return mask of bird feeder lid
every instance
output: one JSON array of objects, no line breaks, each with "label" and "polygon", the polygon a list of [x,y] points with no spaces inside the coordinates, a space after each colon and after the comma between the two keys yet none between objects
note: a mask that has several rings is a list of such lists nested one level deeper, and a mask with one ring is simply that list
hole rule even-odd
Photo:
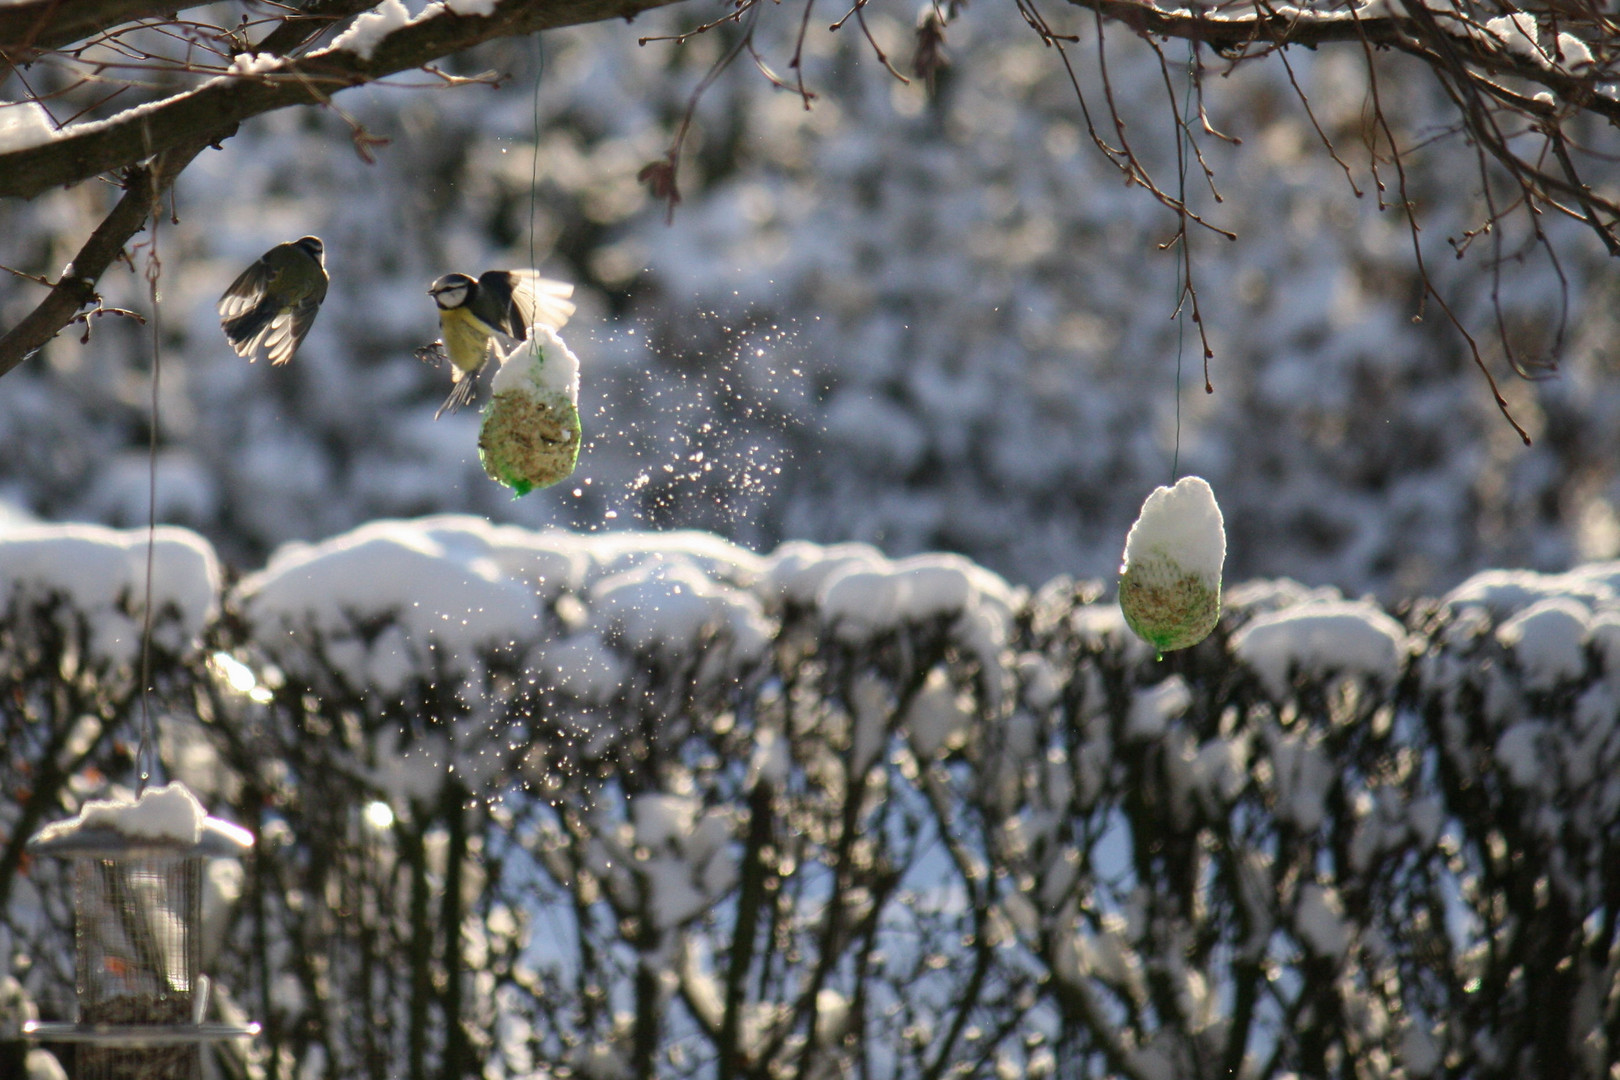
[{"label": "bird feeder lid", "polygon": [[180,783],[173,783],[143,792],[138,800],[93,800],[85,804],[77,816],[50,824],[29,839],[27,847],[35,854],[69,858],[105,858],[114,856],[239,857],[253,846],[253,833],[225,821],[205,815],[196,797]]}]

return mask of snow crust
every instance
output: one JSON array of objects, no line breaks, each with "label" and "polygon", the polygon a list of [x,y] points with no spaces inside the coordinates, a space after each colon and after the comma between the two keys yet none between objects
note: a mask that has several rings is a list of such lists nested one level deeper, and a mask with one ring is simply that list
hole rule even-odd
[{"label": "snow crust", "polygon": [[366,60],[372,59],[378,46],[392,33],[404,27],[446,15],[469,17],[492,15],[498,7],[499,0],[434,0],[423,7],[420,13],[413,17],[402,0],[384,0],[374,8],[358,16],[353,23],[331,42],[329,49],[351,52]]},{"label": "snow crust", "polygon": [[530,328],[528,337],[501,354],[499,367],[491,382],[491,394],[497,394],[505,391],[538,389],[563,394],[570,402],[577,403],[579,395],[579,360],[551,327],[538,325]]},{"label": "snow crust", "polygon": [[1469,578],[1446,595],[1441,602],[1448,609],[1481,608],[1494,618],[1503,619],[1543,598],[1568,597],[1589,607],[1613,605],[1617,596],[1612,584],[1620,575],[1620,563],[1596,563],[1562,573],[1544,574],[1526,570],[1494,569],[1481,572]]},{"label": "snow crust", "polygon": [[83,806],[76,818],[43,831],[41,836],[51,838],[86,829],[110,829],[127,837],[174,841],[188,845],[195,844],[200,837],[205,811],[195,796],[181,784],[171,783],[162,787],[145,790],[136,801],[92,800]]},{"label": "snow crust", "polygon": [[286,58],[270,53],[242,53],[234,56],[227,70],[228,74],[244,76],[261,75],[277,70],[286,62]]},{"label": "snow crust", "polygon": [[402,0],[384,0],[374,8],[359,15],[354,22],[331,42],[330,49],[350,52],[366,60],[370,60],[378,46],[388,35],[410,23],[412,19]]},{"label": "snow crust", "polygon": [[1496,640],[1511,651],[1524,674],[1525,685],[1531,690],[1548,690],[1563,682],[1574,680],[1584,673],[1586,666],[1586,647],[1591,638],[1591,612],[1582,602],[1570,596],[1555,596],[1540,600],[1501,624],[1496,632]]},{"label": "snow crust", "polygon": [[1296,930],[1301,938],[1316,955],[1337,958],[1342,956],[1350,943],[1350,931],[1345,919],[1344,907],[1336,890],[1312,882],[1301,887],[1295,915]]},{"label": "snow crust", "polygon": [[512,578],[507,569],[514,553],[502,548],[503,534],[477,518],[435,519],[420,523],[376,522],[319,545],[292,543],[278,550],[264,569],[242,580],[235,593],[244,614],[267,639],[311,629],[335,639],[351,634],[357,624],[378,619],[393,621],[413,643],[437,646],[453,657],[465,655],[480,646],[509,643],[532,633],[538,613],[534,589]]},{"label": "snow crust", "polygon": [[1181,477],[1173,487],[1160,486],[1149,494],[1127,536],[1122,571],[1155,559],[1168,559],[1187,572],[1209,581],[1219,581],[1226,554],[1224,522],[1210,485],[1200,476]]},{"label": "snow crust", "polygon": [[[0,525],[0,604],[37,603],[59,595],[87,620],[92,663],[117,666],[130,664],[138,657],[143,619],[148,536],[145,529],[116,530],[94,525]],[[154,640],[173,650],[193,643],[217,611],[221,572],[213,548],[199,535],[176,527],[160,526],[153,536],[152,573]]]},{"label": "snow crust", "polygon": [[777,612],[789,598],[809,599],[834,631],[864,639],[913,623],[940,618],[951,623],[964,645],[994,663],[1008,638],[1015,593],[1004,581],[960,557],[941,555],[889,561],[873,550],[789,544],[767,559],[703,532],[580,535],[530,531],[465,515],[374,522],[320,544],[292,543],[275,552],[264,569],[243,578],[231,596],[268,651],[284,663],[295,663],[311,630],[326,644],[324,663],[333,664],[352,684],[394,694],[431,659],[441,672],[454,677],[477,673],[480,653],[542,642],[533,660],[561,686],[588,700],[609,700],[625,678],[625,655],[683,655],[711,642],[710,662],[725,667],[758,659],[772,637]]},{"label": "snow crust", "polygon": [[1393,684],[1404,658],[1406,633],[1401,625],[1374,605],[1364,601],[1317,601],[1260,615],[1238,631],[1232,642],[1233,653],[1257,673],[1269,693],[1278,698],[1285,696],[1291,675],[1298,673],[1314,679],[1332,671],[1376,680],[1386,686]]},{"label": "snow crust", "polygon": [[238,827],[209,817],[194,793],[179,781],[147,789],[136,799],[87,800],[75,817],[49,825],[36,834],[34,842],[44,845],[60,843],[88,831],[110,831],[132,840],[145,840],[182,847],[194,847],[200,842],[206,825],[243,849],[252,846],[252,834]]},{"label": "snow crust", "polygon": [[1538,43],[1539,30],[1535,16],[1527,12],[1516,12],[1488,20],[1483,26],[1487,33],[1504,43],[1509,53],[1545,63],[1547,58]]},{"label": "snow crust", "polygon": [[1178,675],[1173,675],[1158,685],[1134,695],[1125,729],[1126,738],[1156,740],[1163,736],[1170,720],[1183,714],[1192,703],[1191,693],[1184,680]]},{"label": "snow crust", "polygon": [[15,102],[0,101],[0,154],[42,145],[58,137],[57,130],[42,106],[34,101]]},{"label": "snow crust", "polygon": [[1595,61],[1590,48],[1586,43],[1572,34],[1560,31],[1555,40],[1555,58],[1561,58],[1565,67],[1571,70],[1590,65]]},{"label": "snow crust", "polygon": [[929,674],[923,686],[912,699],[903,719],[905,729],[909,734],[912,747],[920,760],[931,760],[943,750],[956,744],[973,720],[974,712],[972,700],[953,686],[946,671],[936,667]]}]

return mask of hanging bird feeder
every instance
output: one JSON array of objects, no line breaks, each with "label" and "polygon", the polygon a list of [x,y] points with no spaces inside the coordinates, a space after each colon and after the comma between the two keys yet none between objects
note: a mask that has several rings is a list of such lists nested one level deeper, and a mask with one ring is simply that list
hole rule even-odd
[{"label": "hanging bird feeder", "polygon": [[492,382],[492,397],[483,414],[478,447],[481,461],[489,477],[512,489],[517,496],[561,482],[575,471],[583,432],[577,408],[579,384],[578,359],[554,332],[546,326],[535,326],[527,339],[501,357],[501,365]]},{"label": "hanging bird feeder", "polygon": [[252,846],[252,833],[205,814],[193,793],[176,783],[144,792],[137,801],[92,801],[74,818],[49,825],[28,841],[32,853],[70,862],[75,917],[77,1022],[25,1024],[24,1035],[45,1043],[75,1043],[76,1080],[197,1080],[201,1077],[203,1044],[256,1035],[258,1024],[205,1023],[209,982],[201,971],[202,887],[206,860],[222,857],[240,858]]},{"label": "hanging bird feeder", "polygon": [[1205,639],[1218,623],[1221,610],[1221,581],[1226,549],[1224,520],[1209,483],[1200,477],[1186,476],[1177,481],[1173,487],[1158,487],[1148,496],[1127,537],[1119,589],[1119,602],[1128,625],[1160,654],[1190,647]]}]

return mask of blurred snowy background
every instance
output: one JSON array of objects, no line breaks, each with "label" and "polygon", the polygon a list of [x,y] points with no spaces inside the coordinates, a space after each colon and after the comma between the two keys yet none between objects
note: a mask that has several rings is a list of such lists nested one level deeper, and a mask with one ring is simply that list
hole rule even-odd
[{"label": "blurred snowy background", "polygon": [[[1512,334],[1544,335],[1560,315],[1559,271],[1509,248],[1499,284],[1483,248],[1458,261],[1445,241],[1479,224],[1471,152],[1449,137],[1426,73],[1388,60],[1379,93],[1405,144],[1424,144],[1407,164],[1431,278],[1479,339],[1534,447],[1521,447],[1457,335],[1422,293],[1405,222],[1378,208],[1367,160],[1368,101],[1360,49],[1291,52],[1292,71],[1365,196],[1323,150],[1279,63],[1257,62],[1229,75],[1207,54],[1206,101],[1214,126],[1242,142],[1200,141],[1224,202],[1191,174],[1188,197],[1238,241],[1194,230],[1194,275],[1214,356],[1204,394],[1197,328],[1176,322],[1175,219],[1093,148],[1060,59],[1007,11],[975,6],[952,25],[936,96],[887,74],[853,25],[834,35],[812,19],[802,68],[815,104],[773,87],[744,55],[701,98],[672,225],[635,176],[664,153],[690,92],[731,41],[729,28],[676,46],[637,38],[689,26],[713,9],[698,7],[494,45],[459,60],[457,74],[502,73],[501,85],[429,90],[425,73],[339,95],[338,105],[386,144],[365,164],[338,114],[290,109],[253,121],[186,172],[160,236],[163,346],[159,518],[202,531],[230,564],[251,569],[282,541],[326,537],[373,518],[459,510],[533,528],[706,528],[760,552],[788,539],[871,541],[893,557],[926,550],[959,551],[1016,583],[1112,575],[1141,498],[1171,477],[1180,417],[1179,469],[1209,478],[1227,515],[1230,579],[1284,575],[1385,598],[1439,593],[1486,565],[1551,569],[1620,553],[1614,284],[1605,257],[1574,228],[1552,221],[1573,321],[1556,378],[1519,381],[1493,349],[1492,287],[1499,288]],[[438,333],[426,286],[437,274],[530,264],[578,283],[581,311],[565,335],[581,359],[585,446],[574,482],[515,502],[478,467],[475,410],[433,422],[447,376],[412,356]],[[145,523],[151,336],[131,321],[101,317],[87,346],[67,333],[0,385],[0,499],[49,520]],[[213,303],[234,274],[269,246],[313,231],[325,239],[333,286],[309,341],[284,370],[239,361],[221,338]],[[1120,30],[1108,37],[1108,79],[1139,157],[1174,191],[1173,112],[1184,104],[1151,51]],[[100,216],[107,191],[89,185],[0,209],[8,263],[54,275]],[[1103,101],[1089,16],[1051,12],[1082,39],[1072,51],[1092,108]],[[911,52],[910,11],[871,12],[870,33],[903,66]],[[101,282],[108,305],[147,310],[141,256]],[[787,77],[797,12],[760,23],[761,56]],[[12,323],[38,299],[35,286],[0,279],[0,323]]]}]

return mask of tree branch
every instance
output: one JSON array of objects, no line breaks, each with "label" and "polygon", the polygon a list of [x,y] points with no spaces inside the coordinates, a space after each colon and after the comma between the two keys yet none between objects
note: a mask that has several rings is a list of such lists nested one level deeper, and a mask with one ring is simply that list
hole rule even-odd
[{"label": "tree branch", "polygon": [[54,187],[75,184],[203,135],[209,143],[227,137],[238,123],[257,115],[291,105],[324,104],[333,92],[411,70],[492,39],[527,35],[543,30],[619,17],[630,19],[642,11],[676,2],[667,0],[507,0],[490,16],[462,16],[442,7],[395,30],[380,41],[369,59],[348,51],[328,48],[296,60],[288,59],[279,68],[252,76],[222,75],[167,99],[130,109],[110,119],[71,127],[46,143],[0,155],[0,197],[32,198]]},{"label": "tree branch", "polygon": [[210,143],[203,138],[171,148],[149,163],[135,167],[123,178],[124,195],[77,253],[68,270],[39,305],[0,339],[0,376],[6,374],[67,326],[81,309],[97,299],[96,283],[122,252],[129,239],[143,227],[154,204],[171,185],[176,177]]},{"label": "tree branch", "polygon": [[89,2],[67,2],[63,0],[16,0],[0,7],[0,56],[11,64],[24,63],[40,54],[98,34],[123,23],[168,15],[189,6],[161,0],[93,0]]},{"label": "tree branch", "polygon": [[[170,16],[191,6],[158,0],[100,0],[65,4],[63,0],[15,0],[0,6],[0,64],[10,67],[27,63],[74,42],[96,37],[124,24]],[[274,18],[278,26],[255,49],[279,54],[301,43],[315,29],[310,24],[332,21],[374,6],[371,0],[309,0],[298,10],[287,11]],[[0,79],[8,72],[0,66]]]},{"label": "tree branch", "polygon": [[[1067,0],[1072,4],[1092,11],[1105,20],[1119,23],[1144,36],[1179,38],[1204,44],[1230,58],[1244,58],[1258,47],[1258,56],[1284,46],[1316,47],[1333,43],[1362,43],[1400,50],[1434,66],[1443,63],[1430,34],[1416,19],[1402,15],[1362,16],[1348,10],[1326,12],[1278,11],[1262,0],[1256,0],[1252,15],[1218,16],[1184,8],[1163,9],[1138,0]],[[1614,122],[1620,122],[1620,100],[1596,93],[1597,71],[1586,77],[1541,64],[1509,51],[1507,45],[1476,26],[1453,18],[1455,30],[1443,25],[1440,30],[1449,48],[1466,63],[1495,74],[1516,76],[1540,84],[1562,100]]]}]

